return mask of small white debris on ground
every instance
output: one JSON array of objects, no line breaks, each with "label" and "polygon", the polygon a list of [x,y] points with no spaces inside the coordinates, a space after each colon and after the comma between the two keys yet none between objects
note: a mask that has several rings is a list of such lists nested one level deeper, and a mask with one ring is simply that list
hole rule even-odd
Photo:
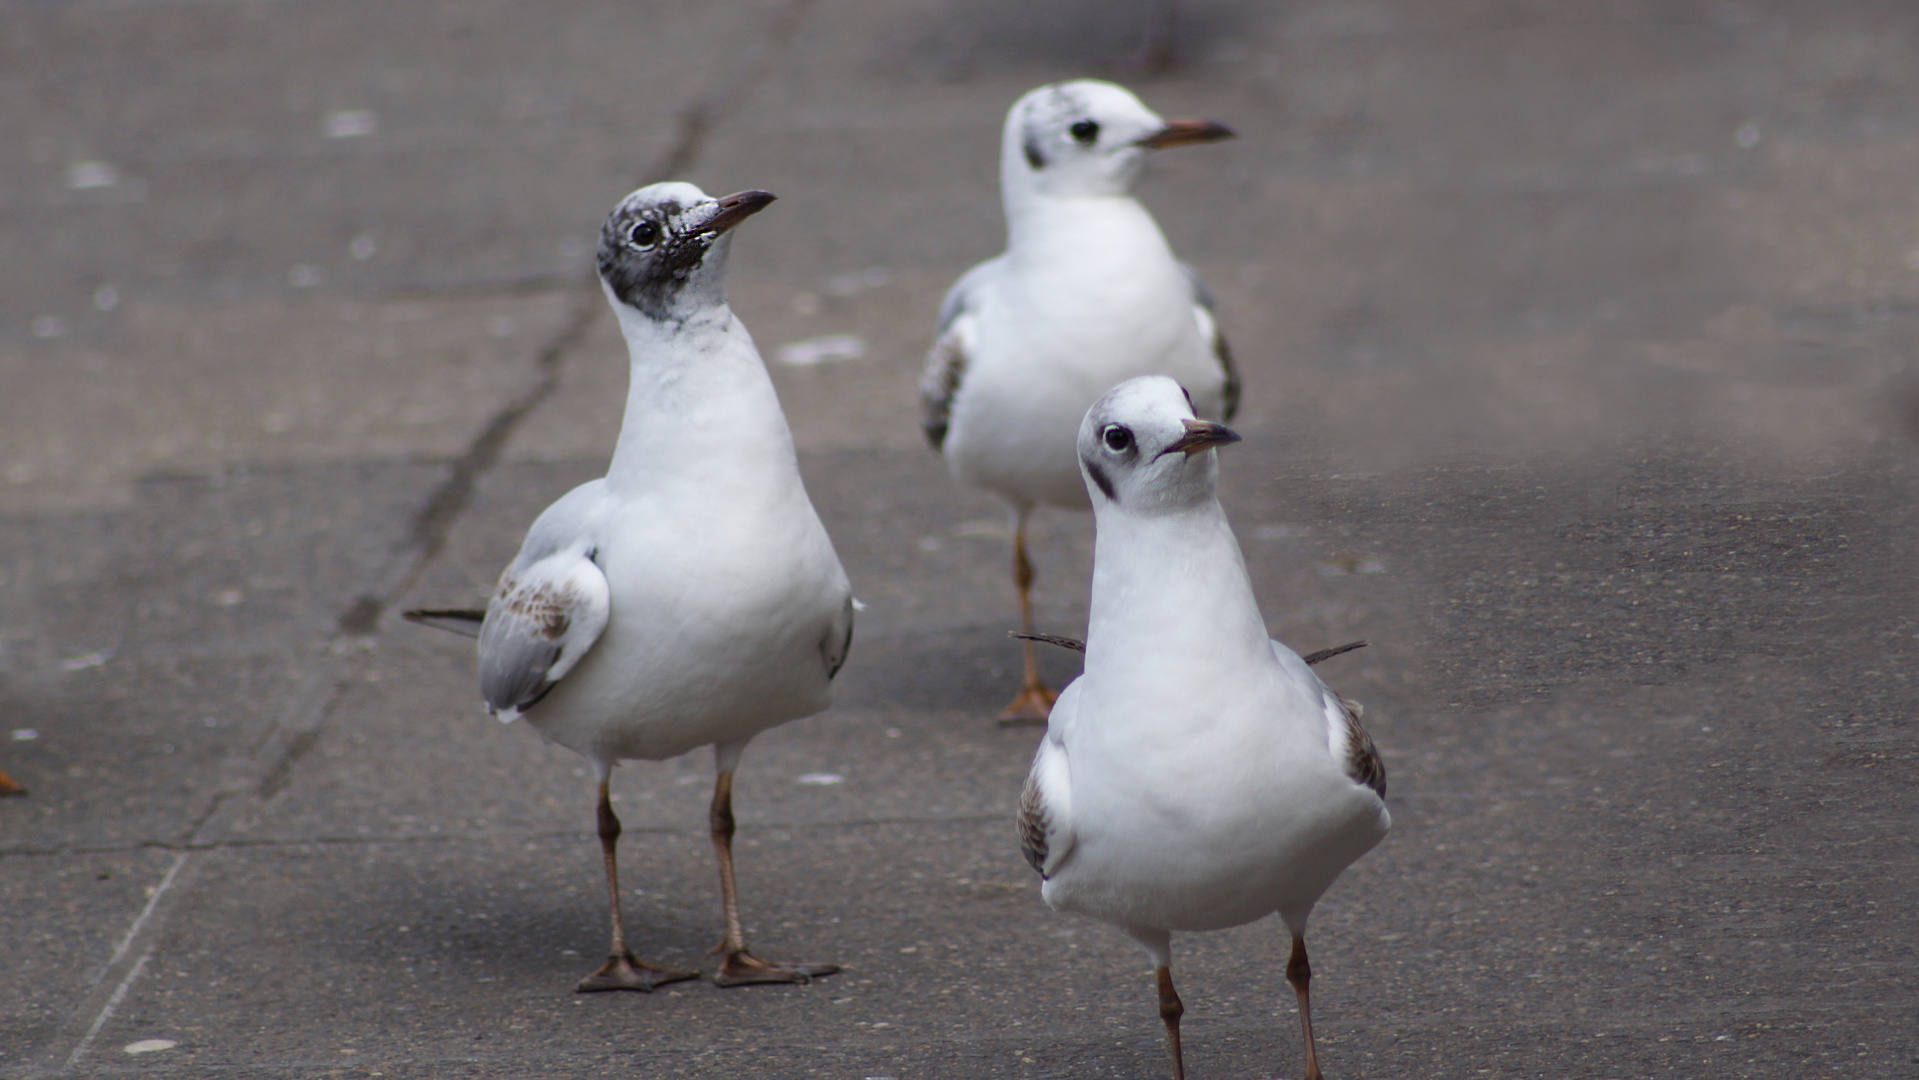
[{"label": "small white debris on ground", "polygon": [[816,786],[830,786],[844,783],[844,777],[838,774],[830,773],[810,773],[796,777],[796,782],[803,785]]},{"label": "small white debris on ground", "polygon": [[146,1039],[127,1044],[122,1050],[128,1054],[141,1054],[169,1050],[177,1047],[177,1041],[168,1039]]},{"label": "small white debris on ground", "polygon": [[835,334],[784,344],[777,349],[776,357],[781,363],[793,366],[816,366],[822,364],[859,358],[865,354],[865,343],[859,336],[848,334]]},{"label": "small white debris on ground", "polygon": [[117,169],[110,164],[98,161],[81,161],[70,166],[67,176],[67,186],[74,190],[84,190],[108,188],[117,185],[120,179]]},{"label": "small white debris on ground", "polygon": [[376,114],[370,110],[341,110],[328,113],[323,120],[323,130],[328,138],[345,138],[369,135],[377,131],[378,125]]},{"label": "small white debris on ground", "polygon": [[883,267],[873,266],[854,272],[838,274],[828,278],[825,284],[825,290],[830,295],[841,298],[851,297],[865,290],[882,286],[891,280],[891,272]]}]

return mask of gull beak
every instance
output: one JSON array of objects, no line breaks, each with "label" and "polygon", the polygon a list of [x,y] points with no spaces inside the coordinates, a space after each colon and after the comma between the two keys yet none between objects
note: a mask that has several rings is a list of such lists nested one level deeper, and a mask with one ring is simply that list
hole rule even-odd
[{"label": "gull beak", "polygon": [[1242,437],[1224,425],[1209,421],[1189,419],[1183,421],[1187,433],[1156,456],[1161,457],[1177,451],[1182,452],[1188,457],[1208,449],[1241,441]]},{"label": "gull beak", "polygon": [[776,196],[769,192],[761,190],[746,190],[718,199],[718,212],[697,230],[697,234],[716,236],[724,233],[777,200]]},{"label": "gull beak", "polygon": [[1209,120],[1171,120],[1160,130],[1137,141],[1137,145],[1151,149],[1161,149],[1185,145],[1218,141],[1236,137],[1236,133],[1223,125]]}]

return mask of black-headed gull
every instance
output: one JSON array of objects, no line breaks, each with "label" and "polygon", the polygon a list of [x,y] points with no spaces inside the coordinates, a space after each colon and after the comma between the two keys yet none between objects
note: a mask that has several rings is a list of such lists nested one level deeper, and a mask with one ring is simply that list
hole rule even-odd
[{"label": "black-headed gull", "polygon": [[[580,984],[580,990],[651,989],[698,973],[657,967],[634,956],[624,940],[615,847],[621,828],[609,796],[610,769],[621,759],[667,759],[710,743],[718,772],[709,818],[723,895],[725,927],[717,984],[804,982],[838,970],[834,965],[769,963],[747,952],[738,912],[731,854],[733,773],[746,742],[771,727],[819,712],[830,704],[830,684],[850,648],[854,609],[847,577],[802,484],[791,435],[765,367],[746,329],[727,305],[723,284],[730,229],[774,200],[768,192],[748,191],[716,200],[688,183],[662,183],[634,191],[607,217],[598,253],[599,276],[629,346],[631,379],[623,426],[606,476],[574,489],[538,516],[477,627],[481,688],[488,710],[507,723],[522,716],[544,736],[586,756],[598,771],[598,820],[606,867],[612,935],[610,959]],[[417,621],[470,628],[482,612],[408,612]]]},{"label": "black-headed gull", "polygon": [[1320,1078],[1310,1020],[1305,926],[1314,904],[1344,869],[1381,840],[1389,828],[1383,763],[1359,721],[1359,708],[1330,690],[1298,654],[1267,636],[1236,539],[1216,498],[1217,446],[1239,440],[1228,428],[1196,418],[1189,399],[1169,377],[1126,381],[1099,399],[1079,427],[1077,455],[1096,514],[1096,549],[1084,674],[1060,694],[1022,795],[1019,822],[1022,850],[1043,879],[1042,896],[1055,909],[1079,912],[1119,925],[1152,956],[1175,1077],[1183,1077],[1178,1021],[1183,1010],[1170,974],[1170,932],[1229,928],[1278,912],[1292,936],[1287,975],[1298,996],[1309,1080]]},{"label": "black-headed gull", "polygon": [[[1203,412],[1231,420],[1240,386],[1205,285],[1176,259],[1150,213],[1129,194],[1148,150],[1229,138],[1232,132],[1213,121],[1164,120],[1122,87],[1094,79],[1044,86],[1025,95],[1009,110],[1002,136],[1001,188],[1008,235],[1005,253],[968,271],[946,296],[920,385],[923,430],[960,480],[996,494],[1012,510],[1013,562],[1023,633],[1033,633],[1030,591],[1034,573],[1024,545],[1027,519],[1037,504],[1084,510],[1088,505],[1074,453],[1074,437],[1086,408],[1106,390],[1130,377],[1165,373],[1191,389]],[[1023,687],[1000,718],[1005,723],[1042,722],[1056,695],[1039,678],[1031,640],[1026,642]]]}]

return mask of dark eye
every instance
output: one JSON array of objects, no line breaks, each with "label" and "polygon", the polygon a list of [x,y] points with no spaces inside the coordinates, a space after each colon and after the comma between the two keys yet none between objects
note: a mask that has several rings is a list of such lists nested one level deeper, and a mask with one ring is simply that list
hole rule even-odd
[{"label": "dark eye", "polygon": [[1124,453],[1134,446],[1134,438],[1132,432],[1122,425],[1113,424],[1107,426],[1102,432],[1102,438],[1106,446],[1112,451],[1118,453]]},{"label": "dark eye", "polygon": [[656,223],[648,220],[643,220],[633,226],[629,236],[630,242],[635,246],[642,249],[650,248],[659,241],[660,231]]},{"label": "dark eye", "polygon": [[1100,131],[1100,125],[1095,121],[1089,119],[1078,121],[1071,125],[1069,131],[1073,138],[1083,144],[1092,144],[1097,138]]}]

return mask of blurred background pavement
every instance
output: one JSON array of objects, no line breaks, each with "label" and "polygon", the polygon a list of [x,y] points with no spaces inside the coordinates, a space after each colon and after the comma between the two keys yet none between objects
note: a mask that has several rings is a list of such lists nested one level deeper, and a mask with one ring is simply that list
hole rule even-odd
[{"label": "blurred background pavement", "polygon": [[[1321,1059],[1334,1077],[1908,1077],[1919,1073],[1914,535],[1919,412],[1919,9],[1904,3],[1192,0],[1175,8],[1169,66],[1141,61],[1152,5],[1084,0],[379,3],[368,0],[13,0],[0,11],[0,768],[31,790],[0,809],[0,1075],[465,1076],[1161,1077],[1165,1059],[1144,957],[1112,928],[1046,911],[1013,842],[1011,814],[1036,735],[990,722],[1017,677],[1003,517],[989,499],[952,483],[916,431],[915,378],[945,286],[1001,244],[995,157],[1004,109],[1031,85],[1090,73],[1126,82],[1162,114],[1224,120],[1240,139],[1155,157],[1139,193],[1214,290],[1248,388],[1222,487],[1274,633],[1302,651],[1368,637],[1321,673],[1361,702],[1389,766],[1395,833],[1333,887],[1313,921]],[[624,400],[625,351],[589,271],[599,221],[627,190],[666,177],[781,196],[736,238],[732,297],[774,371],[816,500],[866,607],[835,709],[756,741],[738,779],[742,900],[755,945],[769,957],[843,962],[847,972],[812,986],[575,996],[605,937],[585,763],[480,714],[469,642],[398,621],[403,606],[479,602],[537,510],[604,467]],[[720,933],[704,813],[711,763],[697,756],[617,773],[630,923],[642,955],[692,965]],[[1302,1069],[1280,930],[1271,922],[1175,943],[1194,1076],[1294,1076]],[[1041,628],[1082,633],[1091,520],[1054,512],[1037,526]]]}]

